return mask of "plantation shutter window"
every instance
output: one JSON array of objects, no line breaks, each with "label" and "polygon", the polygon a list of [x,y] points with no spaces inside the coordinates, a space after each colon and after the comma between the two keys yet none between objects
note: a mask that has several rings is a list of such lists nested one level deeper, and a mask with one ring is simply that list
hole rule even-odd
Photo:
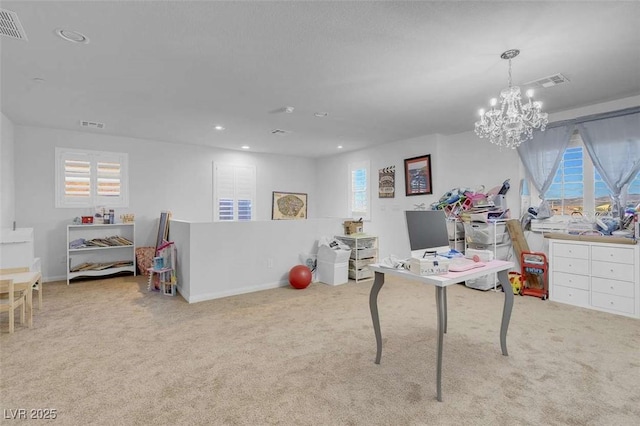
[{"label": "plantation shutter window", "polygon": [[231,165],[218,163],[214,163],[214,181],[213,185],[214,191],[214,221],[246,221],[255,220],[256,176],[256,170],[254,166],[244,165]]},{"label": "plantation shutter window", "polygon": [[60,208],[105,206],[106,207],[128,207],[128,157],[126,153],[114,153],[62,148],[56,148],[56,207]]}]

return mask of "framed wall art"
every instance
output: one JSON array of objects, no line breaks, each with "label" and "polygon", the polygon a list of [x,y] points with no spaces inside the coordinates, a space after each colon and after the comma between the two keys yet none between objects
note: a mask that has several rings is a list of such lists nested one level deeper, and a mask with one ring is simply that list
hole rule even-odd
[{"label": "framed wall art", "polygon": [[307,219],[307,193],[295,193],[274,191],[272,201],[272,220],[288,220]]},{"label": "framed wall art", "polygon": [[431,162],[430,155],[422,155],[424,156],[415,157],[404,160],[405,186],[405,195],[408,196],[432,194],[432,185]]},{"label": "framed wall art", "polygon": [[395,166],[390,166],[379,170],[379,198],[394,198],[395,194]]}]

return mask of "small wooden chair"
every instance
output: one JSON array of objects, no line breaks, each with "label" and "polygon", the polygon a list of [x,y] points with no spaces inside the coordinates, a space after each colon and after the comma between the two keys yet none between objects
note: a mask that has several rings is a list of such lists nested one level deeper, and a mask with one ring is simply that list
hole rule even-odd
[{"label": "small wooden chair", "polygon": [[0,299],[0,311],[8,311],[9,315],[9,332],[10,334],[14,333],[15,311],[17,308],[21,308],[20,313],[20,323],[24,326],[25,321],[26,291],[14,291],[14,284],[12,279],[4,279],[0,281],[0,295],[5,295],[8,297]]},{"label": "small wooden chair", "polygon": [[[6,268],[0,269],[0,274],[8,274],[25,272],[29,272],[31,270],[27,267],[15,267],[13,268]],[[42,284],[41,280],[33,286],[33,290],[38,290],[38,309],[42,309]]]}]

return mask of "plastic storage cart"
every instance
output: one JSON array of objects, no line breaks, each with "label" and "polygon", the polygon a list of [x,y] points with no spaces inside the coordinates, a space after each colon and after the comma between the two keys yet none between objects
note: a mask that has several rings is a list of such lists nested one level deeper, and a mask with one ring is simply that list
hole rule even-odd
[{"label": "plastic storage cart", "polygon": [[548,299],[548,264],[546,255],[544,253],[536,252],[523,251],[520,258],[521,272],[522,276],[525,278],[532,275],[536,275],[542,277],[543,284],[543,288],[536,288],[528,287],[529,280],[527,279],[520,292],[521,295],[527,295],[539,297],[543,300]]}]

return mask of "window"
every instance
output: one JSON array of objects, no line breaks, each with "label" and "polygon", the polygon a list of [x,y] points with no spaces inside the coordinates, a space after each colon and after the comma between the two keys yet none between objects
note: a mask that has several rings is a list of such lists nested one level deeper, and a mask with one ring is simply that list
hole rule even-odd
[{"label": "window", "polygon": [[[556,214],[569,215],[575,212],[594,212],[598,214],[611,214],[611,201],[610,192],[599,174],[595,169],[578,133],[575,132],[568,147],[565,151],[558,169],[551,185],[545,194],[545,198],[549,203]],[[626,207],[631,207],[640,203],[640,173],[635,178],[627,187]]]},{"label": "window", "polygon": [[357,219],[362,218],[366,220],[370,220],[370,182],[369,161],[363,161],[349,164],[349,213],[352,218]]},{"label": "window", "polygon": [[214,163],[214,180],[213,184],[214,192],[214,221],[246,221],[255,220],[256,176],[256,171],[255,166],[243,165],[231,165]]},{"label": "window", "polygon": [[100,206],[113,207],[128,207],[128,155],[124,153],[118,153],[62,148],[56,148],[56,208],[79,208]]}]

